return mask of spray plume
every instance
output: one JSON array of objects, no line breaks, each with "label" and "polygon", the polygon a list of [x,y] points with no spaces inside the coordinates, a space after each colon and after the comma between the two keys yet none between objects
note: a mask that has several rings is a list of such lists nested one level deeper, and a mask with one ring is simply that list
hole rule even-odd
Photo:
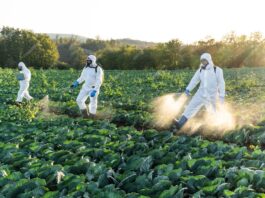
[{"label": "spray plume", "polygon": [[152,101],[151,106],[153,110],[153,116],[154,118],[153,123],[156,127],[161,128],[165,128],[169,127],[172,123],[173,119],[177,117],[179,115],[183,108],[188,98],[185,94],[177,94],[179,95],[173,94],[168,94],[157,98]]},{"label": "spray plume", "polygon": [[[247,104],[245,100],[243,105],[238,102],[231,102],[224,104],[218,104],[217,108],[215,113],[208,113],[205,111],[201,112],[193,118],[189,120],[181,131],[183,133],[190,135],[199,132],[203,135],[206,136],[222,137],[226,133],[236,129],[239,129],[245,126],[254,125],[261,121],[265,114],[265,104],[263,101],[259,102],[257,101],[248,103]],[[180,115],[183,110],[186,103],[187,103],[188,99],[184,94],[179,94],[178,96],[175,94],[168,94],[157,98],[152,101],[151,105],[153,112],[153,123],[155,127],[160,128],[168,128],[172,124],[172,120]]]},{"label": "spray plume", "polygon": [[47,94],[44,98],[43,96],[43,100],[42,98],[38,103],[38,105],[43,112],[49,112],[49,97]]}]

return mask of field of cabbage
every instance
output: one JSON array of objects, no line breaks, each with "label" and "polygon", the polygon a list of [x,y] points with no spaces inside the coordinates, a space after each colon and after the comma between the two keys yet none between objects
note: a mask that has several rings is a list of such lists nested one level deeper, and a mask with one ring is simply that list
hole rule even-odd
[{"label": "field of cabbage", "polygon": [[[220,137],[215,135],[207,137],[196,134],[191,136],[183,135],[176,135],[170,130],[159,131],[153,127],[149,101],[164,94],[183,91],[195,71],[184,70],[180,71],[106,71],[104,83],[99,100],[99,118],[93,121],[80,119],[78,109],[75,101],[79,88],[73,91],[68,88],[80,73],[71,69],[67,71],[51,70],[33,70],[30,91],[35,100],[19,107],[13,104],[18,90],[18,83],[15,77],[17,71],[9,69],[0,69],[0,197],[35,197],[56,198],[60,197],[113,198],[137,198],[226,197],[265,197],[265,129],[265,69],[260,68],[254,69],[245,68],[225,70],[225,76],[227,88],[227,100],[234,107],[236,116],[240,119],[240,126]],[[49,94],[49,100],[43,97]]]}]

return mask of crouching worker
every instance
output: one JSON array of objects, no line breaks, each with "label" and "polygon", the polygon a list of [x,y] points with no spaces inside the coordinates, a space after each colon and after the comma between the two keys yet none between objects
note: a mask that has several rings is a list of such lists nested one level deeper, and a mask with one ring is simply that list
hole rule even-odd
[{"label": "crouching worker", "polygon": [[22,102],[24,97],[27,101],[28,101],[34,98],[32,97],[31,97],[28,90],[29,88],[31,77],[31,73],[30,71],[23,62],[19,62],[18,66],[19,72],[17,76],[17,80],[19,81],[20,88],[18,92],[16,101],[18,104]]},{"label": "crouching worker", "polygon": [[[83,86],[82,87],[76,100],[77,103],[80,109],[83,118],[95,118],[96,113],[97,109],[97,101],[103,79],[103,71],[101,67],[97,65],[96,61],[96,57],[93,55],[89,55],[87,58],[86,66],[84,68],[81,74],[80,78],[77,79],[71,86],[71,88],[76,88],[80,84],[84,82]],[[86,103],[85,103],[88,97],[90,98],[89,109],[89,113],[87,109]]]},{"label": "crouching worker", "polygon": [[205,53],[201,55],[200,60],[201,63],[199,68],[191,80],[185,91],[186,96],[190,96],[190,92],[200,83],[199,89],[197,91],[186,108],[184,112],[179,120],[174,120],[174,124],[177,129],[181,129],[189,119],[196,115],[201,108],[204,107],[206,108],[207,112],[214,113],[216,110],[216,106],[219,98],[220,105],[224,103],[225,95],[225,83],[223,75],[223,70],[219,67],[215,66],[209,53]]}]

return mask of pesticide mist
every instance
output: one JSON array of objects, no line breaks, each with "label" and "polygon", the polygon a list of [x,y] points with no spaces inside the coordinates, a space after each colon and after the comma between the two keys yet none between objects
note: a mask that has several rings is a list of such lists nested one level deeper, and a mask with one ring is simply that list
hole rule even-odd
[{"label": "pesticide mist", "polygon": [[48,112],[49,110],[49,97],[47,94],[44,98],[43,96],[43,100],[42,98],[38,103],[39,108],[40,106],[40,110],[41,108],[43,112]]},{"label": "pesticide mist", "polygon": [[[215,113],[209,113],[205,112],[194,118],[190,119],[183,129],[182,132],[190,135],[193,134],[199,130],[203,129],[202,131],[204,135],[213,135],[218,136],[222,135],[226,132],[232,130],[236,128],[236,121],[234,111],[229,104],[222,105],[218,104],[217,108]],[[174,118],[178,118],[184,110],[185,105],[187,105],[189,98],[184,94],[178,94],[180,95],[172,94],[168,94],[157,98],[153,100],[151,104],[153,111],[153,123],[156,127],[161,128],[167,128],[171,125]]]},{"label": "pesticide mist", "polygon": [[175,94],[168,94],[157,98],[153,100],[151,104],[153,111],[153,116],[154,118],[153,123],[156,127],[160,128],[164,128],[169,127],[172,123],[173,119],[177,117],[181,112],[184,106],[188,99],[188,97],[184,94],[177,95]]},{"label": "pesticide mist", "polygon": [[[223,104],[217,104],[216,112],[212,113],[208,112],[204,109],[197,115],[193,118],[188,121],[181,131],[181,132],[186,134],[191,135],[198,132],[205,136],[210,136],[221,137],[227,133],[245,126],[257,124],[265,115],[265,104],[262,102],[258,102],[247,104],[237,104],[234,102],[230,101]],[[184,110],[185,105],[187,105],[189,98],[184,94],[169,94],[158,97],[152,101],[151,105],[153,112],[153,124],[158,128],[167,128],[171,125],[174,118],[178,118]]]},{"label": "pesticide mist", "polygon": [[237,126],[236,118],[234,112],[232,108],[229,104],[217,104],[217,107],[215,112],[211,112],[203,111],[199,116],[195,116],[195,117],[189,120],[189,121],[184,127],[182,131],[186,134],[191,135],[195,133],[200,132],[202,135],[207,136],[221,137],[227,132],[235,129]]}]

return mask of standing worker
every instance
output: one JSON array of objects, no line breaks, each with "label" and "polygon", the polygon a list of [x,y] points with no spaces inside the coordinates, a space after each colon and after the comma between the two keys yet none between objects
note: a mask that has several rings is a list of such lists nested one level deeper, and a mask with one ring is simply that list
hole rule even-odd
[{"label": "standing worker", "polygon": [[[83,70],[80,77],[71,85],[71,88],[76,88],[80,84],[84,82],[85,80],[85,82],[82,87],[76,100],[77,103],[80,109],[83,118],[95,118],[97,109],[97,101],[100,90],[103,80],[103,71],[101,67],[96,63],[96,57],[93,55],[88,55],[86,65]],[[89,113],[87,109],[86,103],[85,103],[88,97],[90,97],[89,109]]]},{"label": "standing worker", "polygon": [[31,73],[30,71],[23,62],[19,62],[18,67],[19,71],[19,75],[18,73],[17,78],[19,82],[20,88],[17,97],[16,101],[17,103],[21,103],[24,97],[27,101],[28,101],[34,98],[29,95],[29,91],[28,91],[31,78]]},{"label": "standing worker", "polygon": [[209,53],[205,53],[201,55],[200,60],[201,63],[199,68],[191,80],[188,86],[185,91],[186,96],[190,96],[190,92],[200,83],[199,88],[186,108],[183,114],[179,120],[174,120],[174,124],[177,129],[181,129],[188,120],[197,114],[198,111],[204,106],[208,112],[213,113],[216,111],[216,105],[218,101],[223,105],[225,98],[225,83],[223,75],[223,70],[219,67],[215,66]]}]

